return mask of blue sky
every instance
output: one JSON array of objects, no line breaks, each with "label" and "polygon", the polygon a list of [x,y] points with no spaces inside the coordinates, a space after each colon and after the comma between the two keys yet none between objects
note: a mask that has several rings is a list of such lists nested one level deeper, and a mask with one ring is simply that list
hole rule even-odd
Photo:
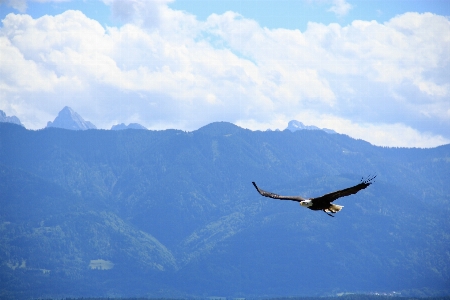
[{"label": "blue sky", "polygon": [[448,72],[450,60],[450,1],[356,1],[334,0],[276,1],[232,0],[216,1],[196,0],[163,0],[43,1],[7,0],[0,2],[1,29],[0,108],[8,115],[16,115],[28,129],[38,129],[46,126],[65,105],[69,106],[98,127],[108,129],[118,123],[138,122],[150,129],[176,128],[192,131],[213,121],[228,121],[252,130],[285,129],[289,120],[296,119],[308,125],[324,127],[382,146],[430,147],[450,143],[450,77]]},{"label": "blue sky", "polygon": [[201,20],[203,20],[213,13],[220,14],[229,10],[237,12],[246,17],[257,20],[260,25],[270,28],[283,28],[305,30],[308,22],[317,22],[326,24],[333,23],[338,23],[344,26],[350,23],[354,20],[360,20],[384,22],[397,15],[411,11],[423,13],[430,12],[446,16],[450,16],[450,3],[447,1],[429,1],[405,0],[401,1],[371,0],[348,1],[351,7],[345,14],[341,15],[337,14],[330,10],[333,5],[332,1],[317,1],[281,0],[277,1],[267,0],[258,1],[254,0],[227,0],[223,1],[191,0],[179,0],[170,4],[171,7],[189,12],[195,15]]},{"label": "blue sky", "polygon": [[[221,14],[227,11],[234,11],[248,18],[254,19],[262,26],[270,28],[281,28],[305,30],[308,22],[317,22],[326,24],[337,23],[344,26],[355,20],[364,20],[368,21],[375,20],[382,23],[397,15],[407,12],[432,13],[446,16],[450,16],[450,2],[446,0],[402,0],[398,1],[372,0],[349,1],[351,8],[343,15],[337,14],[330,10],[333,5],[332,1],[296,0],[223,0],[219,1],[203,0],[178,0],[167,3],[171,8],[185,11],[194,15],[200,20],[204,20],[213,13]],[[60,14],[66,10],[72,9],[81,10],[85,15],[98,21],[104,26],[120,26],[121,22],[113,17],[109,6],[100,1],[73,1],[53,2],[26,2],[26,9],[22,11],[36,18],[47,14],[52,15]],[[21,12],[14,8],[9,1],[0,1],[2,19],[9,13]],[[23,3],[25,1],[17,1]]]}]

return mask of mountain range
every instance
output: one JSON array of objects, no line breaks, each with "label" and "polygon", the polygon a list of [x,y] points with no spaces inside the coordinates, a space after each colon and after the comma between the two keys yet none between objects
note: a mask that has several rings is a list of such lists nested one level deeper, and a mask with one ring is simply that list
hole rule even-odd
[{"label": "mountain range", "polygon": [[[83,119],[80,115],[71,108],[66,105],[58,114],[58,115],[53,122],[49,121],[46,126],[47,128],[52,127],[67,129],[72,130],[78,130],[97,129],[97,127],[92,123]],[[287,129],[293,132],[299,130],[321,130],[331,134],[337,133],[333,130],[324,128],[322,129],[315,126],[308,126],[299,121],[293,120],[288,123]],[[147,128],[137,123],[131,123],[128,125],[122,124],[113,125],[110,130],[138,129],[146,130]],[[6,117],[6,114],[0,110],[0,122],[8,122],[17,124],[23,126],[20,121],[16,116]]]},{"label": "mountain range", "polygon": [[[328,134],[321,130],[250,131],[225,122],[210,124],[190,133],[179,130],[71,130],[52,128],[32,131],[11,123],[0,123],[0,299],[84,297],[143,297],[202,298],[214,296],[237,297],[322,296],[350,293],[396,292],[400,295],[428,296],[450,294],[450,224],[447,219],[450,212],[450,145],[427,149],[377,147],[341,134]],[[332,218],[321,212],[310,211],[293,202],[262,198],[250,183],[255,180],[261,188],[277,193],[314,197],[359,183],[361,178],[377,173],[376,183],[357,194],[335,201],[345,207]]]}]

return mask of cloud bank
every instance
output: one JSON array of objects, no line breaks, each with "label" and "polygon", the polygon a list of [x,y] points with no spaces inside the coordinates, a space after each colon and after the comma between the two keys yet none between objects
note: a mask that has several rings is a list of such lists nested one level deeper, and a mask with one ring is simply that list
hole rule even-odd
[{"label": "cloud bank", "polygon": [[124,25],[105,28],[79,11],[67,11],[59,15],[35,19],[25,14],[8,14],[0,30],[0,107],[9,115],[17,115],[27,128],[43,128],[65,105],[69,106],[100,128],[108,128],[119,123],[139,123],[151,129],[175,128],[193,130],[213,121],[229,121],[251,129],[285,128],[289,120],[296,119],[308,125],[324,127],[383,146],[401,146],[432,147],[450,142],[450,84],[449,77],[450,21],[445,17],[433,14],[404,13],[383,24],[357,20],[348,25],[309,23],[306,31],[263,28],[255,21],[230,11],[220,15],[212,14],[204,22],[185,12],[170,9],[167,1],[134,1],[125,9],[123,0],[104,0]]}]

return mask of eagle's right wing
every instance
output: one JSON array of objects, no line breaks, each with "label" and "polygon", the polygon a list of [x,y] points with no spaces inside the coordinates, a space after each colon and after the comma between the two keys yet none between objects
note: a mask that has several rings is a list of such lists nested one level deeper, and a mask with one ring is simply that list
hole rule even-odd
[{"label": "eagle's right wing", "polygon": [[275,199],[284,200],[290,200],[294,201],[299,202],[306,200],[306,199],[300,196],[284,196],[265,191],[259,188],[258,187],[255,182],[252,182],[252,183],[260,194],[263,196]]},{"label": "eagle's right wing", "polygon": [[311,200],[315,203],[330,203],[334,201],[339,198],[355,194],[361,190],[371,185],[376,177],[376,175],[374,175],[366,178],[367,179],[362,179],[360,183],[354,186],[344,189],[326,194],[322,196],[313,198]]}]

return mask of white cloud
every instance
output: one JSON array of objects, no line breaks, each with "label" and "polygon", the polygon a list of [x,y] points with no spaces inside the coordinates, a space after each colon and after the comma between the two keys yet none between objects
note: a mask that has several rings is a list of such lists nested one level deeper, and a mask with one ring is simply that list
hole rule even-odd
[{"label": "white cloud", "polygon": [[[432,146],[450,141],[449,65],[450,25],[447,18],[431,14],[406,13],[384,23],[356,21],[347,26],[310,23],[306,31],[262,28],[258,23],[232,12],[211,16],[203,22],[186,13],[169,9],[166,1],[109,1],[105,0],[126,24],[118,28],[104,28],[96,21],[77,11],[68,11],[56,16],[44,16],[36,20],[26,15],[10,14],[4,19],[0,34],[2,60],[12,62],[0,65],[0,106],[9,115],[17,115],[28,128],[43,128],[66,104],[100,128],[109,128],[116,123],[137,122],[149,128],[160,129],[166,126],[192,130],[214,121],[230,121],[253,129],[286,128],[288,120],[297,119],[306,124],[329,128],[379,145],[400,146]],[[128,3],[131,7],[120,11]]]},{"label": "white cloud", "polygon": [[6,3],[6,5],[11,7],[17,10],[22,13],[23,13],[26,11],[27,7],[27,1],[25,0],[1,0],[0,3]]},{"label": "white cloud", "polygon": [[352,9],[352,5],[347,2],[344,0],[333,0],[332,2],[333,4],[331,8],[328,11],[335,13],[338,17],[341,17],[347,15],[350,10]]},{"label": "white cloud", "polygon": [[121,20],[121,21],[129,23],[130,22],[134,23],[140,26],[149,27],[155,27],[160,25],[163,12],[167,7],[166,5],[174,0],[103,0],[104,3],[111,6],[113,16]]},{"label": "white cloud", "polygon": [[8,59],[3,61],[0,67],[0,86],[3,91],[13,94],[17,94],[23,91],[37,92],[42,91],[51,92],[57,79],[56,75],[52,71],[42,67],[34,61],[25,59],[22,53],[17,48],[12,45],[8,39],[4,37],[0,37],[0,56]]}]

